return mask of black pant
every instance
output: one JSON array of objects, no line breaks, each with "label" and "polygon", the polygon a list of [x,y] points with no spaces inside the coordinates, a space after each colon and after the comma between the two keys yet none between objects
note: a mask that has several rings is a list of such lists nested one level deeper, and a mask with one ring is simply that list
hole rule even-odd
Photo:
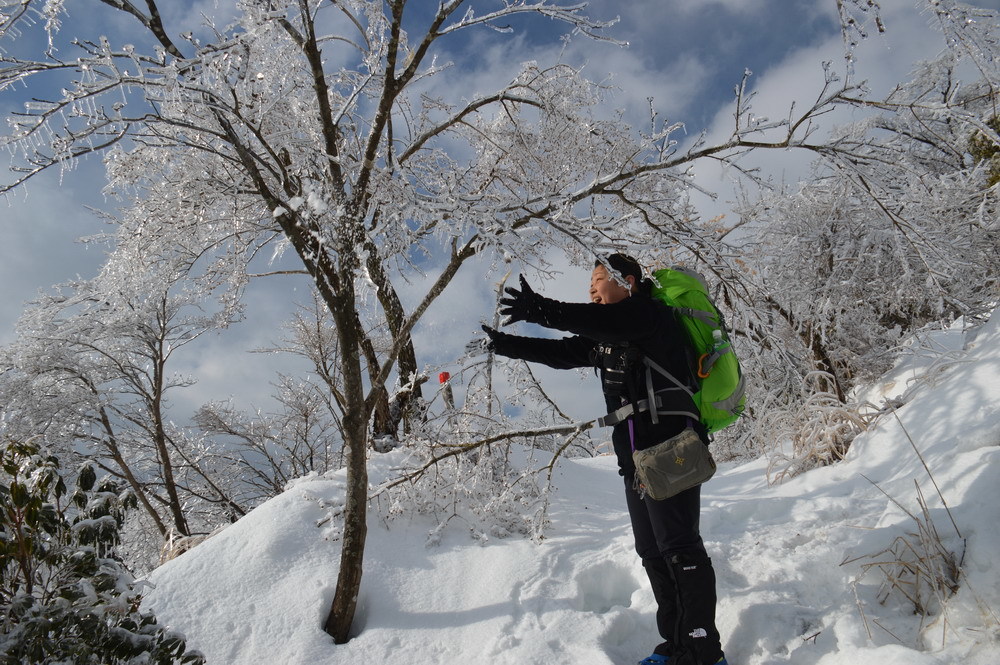
[{"label": "black pant", "polygon": [[643,559],[665,557],[681,553],[706,552],[700,534],[700,486],[696,486],[667,499],[659,501],[644,497],[632,488],[632,479],[626,476],[626,499],[631,520],[637,553]]},{"label": "black pant", "polygon": [[632,479],[626,476],[626,498],[633,529],[636,548],[649,578],[657,605],[657,627],[664,641],[656,647],[655,652],[671,657],[671,665],[712,665],[722,657],[720,637],[715,625],[716,587],[714,570],[707,554],[699,531],[700,515],[700,485],[667,499],[658,501],[640,495],[632,487]]}]

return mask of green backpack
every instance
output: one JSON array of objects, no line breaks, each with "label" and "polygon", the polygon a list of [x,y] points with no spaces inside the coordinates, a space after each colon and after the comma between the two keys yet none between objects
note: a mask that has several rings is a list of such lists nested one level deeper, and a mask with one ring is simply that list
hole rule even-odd
[{"label": "green backpack", "polygon": [[[737,420],[745,408],[745,386],[739,362],[731,345],[723,318],[709,296],[707,287],[701,276],[694,272],[680,267],[658,270],[653,273],[654,286],[652,295],[676,311],[678,320],[686,330],[694,356],[692,371],[697,378],[698,390],[690,394],[700,412],[700,420],[710,433],[720,431]],[[644,360],[649,368],[662,374],[687,391],[684,385],[653,361]]]}]

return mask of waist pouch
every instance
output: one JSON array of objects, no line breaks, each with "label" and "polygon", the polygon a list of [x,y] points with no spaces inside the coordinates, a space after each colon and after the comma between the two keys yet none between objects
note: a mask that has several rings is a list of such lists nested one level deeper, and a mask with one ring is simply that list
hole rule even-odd
[{"label": "waist pouch", "polygon": [[632,455],[636,471],[635,482],[637,491],[655,500],[663,500],[704,482],[711,478],[717,469],[708,447],[693,429],[687,428],[679,434],[649,448],[634,451]]}]

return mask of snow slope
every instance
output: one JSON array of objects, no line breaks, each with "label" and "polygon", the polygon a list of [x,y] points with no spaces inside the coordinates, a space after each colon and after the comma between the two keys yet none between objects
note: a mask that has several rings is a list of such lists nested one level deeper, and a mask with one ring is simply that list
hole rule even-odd
[{"label": "snow slope", "polygon": [[[847,460],[770,487],[765,476],[767,461],[727,465],[704,487],[703,533],[718,574],[718,623],[731,665],[953,665],[1000,663],[1000,577],[995,566],[1000,546],[1000,316],[971,333],[945,331],[923,341],[870,396],[903,398],[906,404],[855,440]],[[339,549],[326,518],[342,496],[343,474],[303,479],[226,530],[153,572],[144,608],[155,610],[160,621],[186,634],[190,647],[201,650],[211,664],[411,664],[629,664],[646,656],[656,642],[653,599],[633,546],[613,458],[561,461],[557,471],[548,536],[541,544],[518,538],[476,542],[458,528],[445,530],[438,544],[427,546],[431,522],[420,516],[383,525],[373,509],[355,639],[338,647],[319,629],[332,599]],[[883,575],[869,564],[893,557],[872,558],[918,527],[903,508],[920,518],[917,483],[942,541],[953,551],[964,552],[961,586],[942,613],[923,621],[897,593],[880,605],[876,598]],[[961,533],[960,538],[912,445],[922,453]],[[372,460],[374,481],[399,461],[398,452]]]}]

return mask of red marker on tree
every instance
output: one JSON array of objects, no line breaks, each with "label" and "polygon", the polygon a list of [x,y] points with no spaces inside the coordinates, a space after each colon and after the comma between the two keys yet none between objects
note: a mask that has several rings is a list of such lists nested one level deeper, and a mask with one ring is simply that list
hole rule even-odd
[{"label": "red marker on tree", "polygon": [[455,407],[453,394],[450,382],[450,372],[439,372],[439,383],[443,386],[442,393],[446,405],[449,410],[454,410]]}]

